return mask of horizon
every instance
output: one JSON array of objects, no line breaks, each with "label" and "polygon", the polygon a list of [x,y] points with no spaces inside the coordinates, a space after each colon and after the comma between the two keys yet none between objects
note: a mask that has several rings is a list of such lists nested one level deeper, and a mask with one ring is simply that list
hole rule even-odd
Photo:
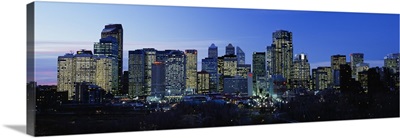
[{"label": "horizon", "polygon": [[[75,52],[81,49],[93,50],[93,43],[100,39],[100,33],[104,26],[110,22],[123,24],[124,32],[123,71],[127,70],[128,51],[145,48],[153,48],[157,50],[176,49],[183,51],[187,49],[198,49],[198,71],[201,66],[201,60],[207,56],[207,49],[213,42],[218,48],[218,56],[225,55],[225,48],[230,42],[234,47],[239,46],[246,54],[246,64],[251,64],[252,52],[265,52],[265,47],[271,44],[272,32],[282,29],[293,33],[293,54],[306,53],[308,56],[311,69],[320,66],[330,66],[330,56],[337,54],[346,55],[346,61],[350,61],[350,53],[364,53],[364,62],[370,64],[370,67],[383,66],[383,59],[387,54],[399,52],[399,14],[377,14],[330,12],[315,12],[280,10],[259,10],[249,9],[215,8],[184,7],[104,4],[62,3],[44,2],[37,2],[35,15],[37,19],[35,25],[35,80],[38,84],[57,84],[57,57],[71,51]],[[108,11],[102,11],[103,7],[107,7]],[[104,20],[101,16],[107,17],[108,20]],[[381,49],[382,44],[386,49]]]}]

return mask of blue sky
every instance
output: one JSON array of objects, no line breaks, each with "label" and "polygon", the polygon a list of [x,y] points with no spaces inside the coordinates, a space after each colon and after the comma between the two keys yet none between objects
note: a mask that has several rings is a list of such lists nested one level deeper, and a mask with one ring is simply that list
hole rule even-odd
[{"label": "blue sky", "polygon": [[128,51],[138,49],[152,47],[159,50],[168,49],[195,49],[199,50],[198,61],[207,56],[207,49],[213,42],[219,47],[219,55],[225,54],[225,47],[230,43],[241,48],[246,54],[246,63],[251,63],[251,54],[256,51],[265,51],[265,47],[272,43],[272,32],[281,29],[293,32],[294,54],[303,52],[307,54],[312,67],[330,65],[330,56],[336,54],[345,54],[349,62],[349,54],[359,52],[365,54],[365,61],[373,66],[383,66],[383,56],[389,53],[399,52],[399,14],[373,14],[325,12],[291,11],[268,10],[213,8],[172,7],[162,6],[147,6],[69,3],[59,3],[37,2],[35,6],[35,61],[36,65],[35,76],[38,84],[55,84],[57,79],[57,57],[71,51],[76,51],[80,49],[93,49],[93,43],[99,40],[101,31],[106,24],[119,23],[123,25],[124,31],[124,70],[127,70]]}]

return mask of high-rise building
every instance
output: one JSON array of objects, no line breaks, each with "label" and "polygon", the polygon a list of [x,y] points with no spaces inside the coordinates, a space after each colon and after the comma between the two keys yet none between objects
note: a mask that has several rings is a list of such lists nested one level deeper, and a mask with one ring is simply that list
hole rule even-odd
[{"label": "high-rise building", "polygon": [[315,90],[323,90],[329,87],[330,82],[331,83],[330,79],[332,76],[332,74],[331,67],[318,67],[316,71],[315,84]]},{"label": "high-rise building", "polygon": [[364,54],[362,53],[354,53],[350,54],[350,61],[352,73],[352,77],[355,78],[357,78],[357,69],[356,65],[364,62]]},{"label": "high-rise building", "polygon": [[224,90],[224,78],[227,77],[233,77],[237,75],[237,59],[236,55],[229,54],[231,55],[226,55],[219,57],[218,57],[217,61],[217,65],[218,69],[217,70],[219,82],[218,83],[218,90],[219,92],[223,92]]},{"label": "high-rise building", "polygon": [[116,38],[111,36],[106,36],[108,37],[102,38],[98,41],[100,42],[95,42],[94,45],[94,52],[93,54],[97,56],[102,55],[109,57],[113,57],[117,59],[118,55],[118,43]]},{"label": "high-rise building", "polygon": [[178,50],[176,51],[172,51],[169,55],[167,60],[165,64],[166,72],[166,81],[165,79],[166,85],[166,90],[169,94],[174,95],[181,95],[186,90],[185,85],[186,87],[186,66],[186,57],[184,53],[184,52]]},{"label": "high-rise building", "polygon": [[[262,90],[264,91],[268,89],[266,87],[267,85],[264,85],[264,82],[267,78],[266,77],[266,69],[265,52],[253,52],[252,66],[253,76],[253,90],[254,90],[256,95],[260,94],[258,93],[263,93],[263,92],[259,90]],[[265,87],[261,87],[261,86],[265,86]],[[266,84],[266,81],[265,83]]]},{"label": "high-rise building", "polygon": [[352,92],[353,89],[352,89],[354,82],[354,78],[352,78],[352,75],[351,66],[347,64],[344,64],[340,65],[340,83],[341,81],[340,86],[340,91],[343,92]]},{"label": "high-rise building", "polygon": [[391,53],[384,57],[384,67],[390,68],[389,69],[393,72],[397,73],[399,72],[400,64],[400,53]]},{"label": "high-rise building", "polygon": [[74,66],[74,56],[72,53],[68,53],[63,56],[59,56],[58,58],[58,62],[57,81],[57,91],[68,91],[68,99],[71,100],[72,100],[72,98],[74,90],[74,79],[75,75]]},{"label": "high-rise building", "polygon": [[57,68],[58,66],[57,83],[57,91],[68,91],[68,98],[69,100],[73,100],[73,96],[75,92],[75,88],[74,87],[75,83],[82,82],[86,82],[95,84],[96,82],[96,66],[97,68],[96,58],[95,58],[90,50],[80,50],[74,55],[73,53],[67,54],[58,57],[58,63]]},{"label": "high-rise building", "polygon": [[152,73],[152,65],[156,60],[156,50],[153,48],[144,48],[144,55],[145,53],[144,60],[144,91],[144,95],[149,95],[151,92],[151,84],[152,77],[151,79]]},{"label": "high-rise building", "polygon": [[236,49],[236,53],[238,62],[237,61],[238,65],[242,65],[245,64],[245,54],[243,50],[239,47],[237,45]]},{"label": "high-rise building", "polygon": [[226,54],[224,55],[235,55],[235,48],[230,42],[227,47],[226,45]]},{"label": "high-rise building", "polygon": [[339,55],[332,55],[331,58],[331,70],[333,71],[331,71],[333,75],[331,79],[331,82],[329,83],[332,83],[334,88],[337,89],[341,88],[340,87],[340,65],[347,64],[346,59],[346,55],[341,55],[337,54]]},{"label": "high-rise building", "polygon": [[209,87],[209,91],[212,92],[217,92],[218,90],[218,72],[217,58],[204,58],[206,59],[202,59],[202,70],[203,70],[209,73],[210,78]]},{"label": "high-rise building", "polygon": [[312,73],[311,78],[310,89],[315,91],[316,89],[317,91],[316,87],[316,83],[317,73],[317,69],[314,68],[313,70],[312,68],[311,75]]},{"label": "high-rise building", "polygon": [[157,62],[161,62],[165,63],[168,58],[168,56],[172,51],[176,51],[174,50],[165,50],[163,51],[156,51],[156,60]]},{"label": "high-rise building", "polygon": [[[104,55],[99,55],[101,56],[94,56],[95,60],[96,60],[95,83],[97,85],[103,89],[107,92],[108,92],[113,94],[118,94],[116,92],[118,92],[118,67],[116,57],[108,57]],[[122,93],[118,93],[119,94],[121,94]]]},{"label": "high-rise building", "polygon": [[271,46],[267,46],[266,48],[265,59],[266,64],[265,62],[266,70],[266,77],[269,78],[271,77],[271,72],[272,68],[271,70],[272,64],[272,52],[273,50]]},{"label": "high-rise building", "polygon": [[153,48],[144,48],[144,49],[132,51],[129,51],[129,71],[131,76],[130,87],[131,87],[130,92],[131,96],[136,96],[149,95],[151,92],[152,69],[152,65],[156,60],[156,50]]},{"label": "high-rise building", "polygon": [[223,57],[223,76],[236,76],[237,72],[237,59],[236,55],[226,55],[224,56]]},{"label": "high-rise building", "polygon": [[218,58],[218,47],[214,45],[216,44],[212,43],[210,47],[208,49],[208,58]]},{"label": "high-rise building", "polygon": [[129,78],[129,95],[135,97],[143,94],[144,89],[143,84],[144,86],[144,73],[145,67],[144,69],[145,55],[144,50],[140,49],[132,51],[129,51],[129,53],[128,68],[130,77]]},{"label": "high-rise building", "polygon": [[237,67],[237,75],[243,77],[241,78],[246,78],[248,77],[248,73],[251,72],[251,65],[249,64],[238,64]]},{"label": "high-rise building", "polygon": [[105,26],[101,33],[101,38],[108,38],[106,37],[110,36],[114,37],[117,41],[118,47],[118,54],[117,58],[118,64],[118,91],[121,91],[122,87],[121,82],[122,73],[123,63],[123,29],[121,24],[107,24],[109,25],[105,25]]},{"label": "high-rise building", "polygon": [[358,77],[355,78],[357,82],[359,77],[357,76],[359,76],[358,73],[361,72],[368,71],[369,67],[369,64],[367,63],[360,63],[358,64],[357,64],[355,69],[356,71],[356,76]]},{"label": "high-rise building", "polygon": [[152,74],[151,78],[152,78],[151,84],[152,82],[151,88],[151,92],[154,94],[165,94],[165,79],[166,75],[165,71],[165,64],[162,62],[157,62],[157,61],[152,64]]},{"label": "high-rise building", "polygon": [[309,89],[310,73],[310,65],[308,61],[307,55],[303,53],[297,55],[296,54],[293,62],[292,79],[292,84],[293,88],[302,88]]},{"label": "high-rise building", "polygon": [[204,70],[203,70],[199,72],[197,72],[197,87],[198,93],[202,94],[205,93],[209,93],[210,91],[210,74]]},{"label": "high-rise building", "polygon": [[187,91],[195,92],[197,88],[197,50],[192,49],[190,50],[185,50],[186,60],[186,87]]},{"label": "high-rise building", "polygon": [[272,38],[273,42],[271,46],[271,75],[282,75],[282,77],[286,79],[289,83],[288,87],[290,88],[291,78],[291,73],[293,61],[293,49],[292,36],[292,32],[291,32],[284,30],[279,30],[275,32],[274,32]]}]

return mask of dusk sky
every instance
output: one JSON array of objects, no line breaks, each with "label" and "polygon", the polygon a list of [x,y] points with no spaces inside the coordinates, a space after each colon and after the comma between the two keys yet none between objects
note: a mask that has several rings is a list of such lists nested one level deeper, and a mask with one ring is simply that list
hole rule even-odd
[{"label": "dusk sky", "polygon": [[347,56],[348,62],[350,53],[364,53],[365,62],[373,66],[383,66],[383,57],[390,53],[399,52],[399,14],[371,14],[327,12],[289,11],[242,9],[178,7],[119,5],[68,3],[35,2],[35,78],[38,84],[57,84],[57,57],[73,51],[84,49],[93,50],[93,43],[98,42],[104,25],[114,23],[122,24],[124,31],[124,39],[123,70],[128,70],[128,51],[143,48],[154,48],[158,50],[173,49],[183,50],[188,49],[198,49],[198,68],[201,68],[201,60],[207,56],[207,49],[213,42],[219,48],[219,56],[225,55],[225,47],[230,43],[241,48],[246,53],[246,63],[250,65],[252,58],[252,53],[265,51],[266,46],[272,45],[272,32],[282,29],[293,32],[293,39],[294,55],[303,52],[307,54],[312,68],[320,66],[330,66],[330,55],[342,54]]}]

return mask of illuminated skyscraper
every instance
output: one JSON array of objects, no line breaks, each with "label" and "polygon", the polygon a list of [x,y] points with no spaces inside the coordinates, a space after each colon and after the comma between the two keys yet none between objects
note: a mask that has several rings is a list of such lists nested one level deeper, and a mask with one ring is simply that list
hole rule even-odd
[{"label": "illuminated skyscraper", "polygon": [[251,65],[249,64],[238,64],[237,67],[237,75],[242,77],[243,78],[247,78],[248,76],[249,71],[251,74]]},{"label": "illuminated skyscraper", "polygon": [[74,85],[76,84],[74,83],[85,82],[95,84],[96,82],[96,60],[93,56],[92,52],[89,50],[82,50],[77,52],[74,56],[71,52],[71,54],[66,54],[63,56],[59,56],[58,59],[58,63],[57,86],[57,90],[60,91],[68,91],[68,99],[72,101],[75,90]]},{"label": "illuminated skyscraper", "polygon": [[237,57],[234,55],[226,55],[224,56],[223,57],[223,76],[232,76],[230,77],[236,76],[237,72]]},{"label": "illuminated skyscraper", "polygon": [[218,47],[214,45],[216,44],[212,43],[210,47],[208,49],[208,58],[218,58]]},{"label": "illuminated skyscraper", "polygon": [[118,43],[116,38],[111,36],[106,36],[108,37],[102,38],[98,41],[100,42],[95,42],[94,45],[94,52],[93,54],[97,56],[102,55],[109,57],[115,57],[117,60],[118,54]]},{"label": "illuminated skyscraper", "polygon": [[271,75],[282,75],[282,77],[286,79],[289,83],[289,87],[290,89],[291,77],[291,73],[293,61],[293,51],[292,36],[292,32],[291,32],[284,30],[279,30],[275,32],[274,32],[272,38],[273,42],[271,46]]},{"label": "illuminated skyscraper", "polygon": [[330,82],[331,83],[330,79],[332,76],[332,74],[331,67],[318,67],[316,71],[315,84],[315,89],[318,90],[323,90],[329,87]]},{"label": "illuminated skyscraper", "polygon": [[337,89],[341,88],[340,87],[340,65],[342,65],[347,64],[346,60],[346,56],[344,55],[332,55],[331,58],[331,67],[332,73],[333,75],[331,79],[330,77],[331,81],[329,82],[329,86],[332,82],[334,88]]},{"label": "illuminated skyscraper", "polygon": [[73,53],[68,53],[63,56],[59,56],[58,59],[58,64],[57,69],[58,67],[57,76],[57,91],[68,91],[68,99],[71,100],[72,100],[72,98],[74,90],[74,79],[75,75],[74,66],[74,57]]},{"label": "illuminated skyscraper", "polygon": [[357,69],[356,65],[362,63],[364,63],[364,54],[362,53],[354,53],[350,54],[351,69],[352,71],[352,78],[357,78]]},{"label": "illuminated skyscraper", "polygon": [[208,93],[210,92],[209,88],[211,87],[209,87],[210,81],[210,74],[207,72],[203,70],[201,72],[197,72],[197,87],[198,93],[202,94],[203,93]]},{"label": "illuminated skyscraper", "polygon": [[238,65],[242,65],[245,64],[245,54],[241,48],[237,46],[236,49],[236,53],[238,61]]},{"label": "illuminated skyscraper", "polygon": [[359,63],[358,65],[357,63],[355,70],[356,70],[356,74],[357,78],[354,78],[358,81],[359,76],[358,78],[359,75],[357,74],[360,72],[368,71],[369,67],[369,64],[367,63]]},{"label": "illuminated skyscraper", "polygon": [[193,50],[185,50],[186,60],[186,87],[187,91],[195,92],[197,88],[197,50],[191,49]]},{"label": "illuminated skyscraper", "polygon": [[168,56],[168,58],[165,64],[166,72],[166,91],[171,94],[174,95],[181,95],[186,90],[185,85],[186,87],[186,66],[186,59],[184,52],[178,50],[176,51],[172,51]]},{"label": "illuminated skyscraper", "polygon": [[106,37],[110,36],[114,37],[117,41],[118,47],[118,54],[117,58],[118,64],[118,91],[121,91],[122,89],[121,80],[123,64],[123,29],[121,24],[107,24],[109,25],[105,25],[105,26],[101,33],[101,38],[108,38]]},{"label": "illuminated skyscraper", "polygon": [[144,90],[143,84],[144,86],[144,73],[145,67],[144,69],[145,55],[144,50],[140,49],[132,51],[129,51],[129,65],[128,69],[130,77],[129,78],[129,95],[132,96],[136,97],[137,96],[142,95],[142,94]]},{"label": "illuminated skyscraper", "polygon": [[217,58],[204,58],[206,59],[202,59],[202,70],[203,70],[209,73],[210,78],[209,87],[210,92],[217,92],[218,90],[218,72]]},{"label": "illuminated skyscraper", "polygon": [[397,73],[399,72],[400,62],[400,53],[391,53],[384,57],[384,67],[390,68],[389,69],[393,72]]},{"label": "illuminated skyscraper", "polygon": [[118,67],[116,57],[109,57],[102,55],[99,56],[94,56],[94,57],[96,61],[96,69],[95,84],[99,86],[107,92],[109,92],[115,95],[118,89]]},{"label": "illuminated skyscraper", "polygon": [[235,55],[235,48],[230,42],[227,47],[226,45],[226,54],[224,55]]},{"label": "illuminated skyscraper", "polygon": [[304,88],[308,89],[309,88],[310,76],[310,64],[308,63],[308,59],[306,54],[301,53],[301,54],[295,56],[293,63],[293,68],[292,73],[293,77],[292,80],[292,84],[293,88]]},{"label": "illuminated skyscraper", "polygon": [[129,70],[131,78],[130,85],[130,92],[131,96],[135,96],[148,95],[151,93],[152,68],[152,64],[156,61],[156,50],[152,48],[146,48],[141,50],[129,51]]}]

